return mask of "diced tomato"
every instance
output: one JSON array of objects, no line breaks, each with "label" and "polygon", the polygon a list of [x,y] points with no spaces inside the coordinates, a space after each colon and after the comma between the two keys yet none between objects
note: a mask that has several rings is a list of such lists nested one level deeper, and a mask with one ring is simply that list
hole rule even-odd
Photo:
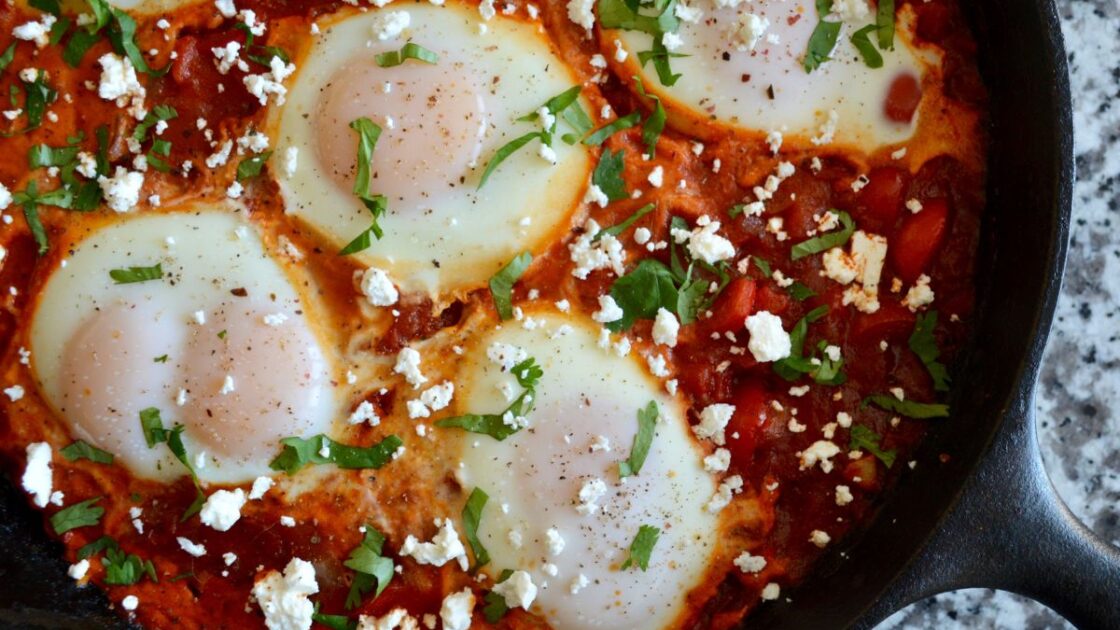
[{"label": "diced tomato", "polygon": [[848,462],[843,471],[844,478],[849,482],[865,490],[874,491],[878,489],[881,481],[879,477],[879,466],[875,456],[866,454],[859,459]]},{"label": "diced tomato", "polygon": [[718,371],[715,364],[708,358],[702,357],[697,360],[681,362],[677,377],[682,390],[693,396],[697,404],[702,407],[725,399],[730,396],[731,382],[731,375],[729,370]]},{"label": "diced tomato", "polygon": [[890,240],[889,252],[891,261],[899,276],[906,282],[913,282],[928,268],[948,232],[949,209],[948,202],[944,199],[930,199],[923,202],[923,210],[907,218],[898,231]]},{"label": "diced tomato", "polygon": [[884,106],[884,113],[891,120],[901,123],[909,123],[912,119],[915,112],[921,100],[922,92],[918,79],[911,74],[901,74],[892,81]]},{"label": "diced tomato", "polygon": [[895,221],[904,202],[903,198],[908,180],[908,174],[902,169],[891,166],[875,168],[868,176],[870,181],[860,192],[860,200],[865,212],[865,217],[881,222],[878,227],[892,226]]},{"label": "diced tomato", "polygon": [[747,381],[735,393],[731,403],[735,406],[735,411],[725,430],[727,446],[732,455],[732,462],[740,468],[749,465],[759,441],[759,437],[768,422],[768,404],[769,394],[760,382]]},{"label": "diced tomato", "polygon": [[712,317],[702,321],[705,329],[716,332],[737,331],[744,327],[744,320],[753,312],[755,301],[755,281],[747,278],[739,278],[730,282],[712,307]]},{"label": "diced tomato", "polygon": [[200,56],[197,38],[188,35],[180,37],[176,42],[174,50],[175,54],[175,60],[172,65],[171,75],[174,81],[181,85],[189,84],[195,67],[202,62]]},{"label": "diced tomato", "polygon": [[755,295],[755,311],[768,311],[778,316],[789,308],[791,298],[786,292],[767,284],[758,288]]},{"label": "diced tomato", "polygon": [[907,308],[892,300],[880,300],[880,310],[870,314],[860,313],[855,314],[852,331],[857,341],[868,343],[883,340],[890,341],[900,339],[909,335],[913,328],[915,317]]}]

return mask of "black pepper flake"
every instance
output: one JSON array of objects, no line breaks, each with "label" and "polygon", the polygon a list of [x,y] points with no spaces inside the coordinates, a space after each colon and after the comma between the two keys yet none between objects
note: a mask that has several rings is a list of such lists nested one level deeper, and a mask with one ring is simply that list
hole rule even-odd
[{"label": "black pepper flake", "polygon": [[248,293],[244,287],[240,287],[231,289],[230,293],[235,296],[240,297],[247,297]]},{"label": "black pepper flake", "polygon": [[775,98],[775,93],[773,85],[769,85],[767,88],[767,95],[770,100],[774,100]]},{"label": "black pepper flake", "polygon": [[725,61],[730,61],[731,56],[729,52],[726,51],[721,54],[721,58]]}]

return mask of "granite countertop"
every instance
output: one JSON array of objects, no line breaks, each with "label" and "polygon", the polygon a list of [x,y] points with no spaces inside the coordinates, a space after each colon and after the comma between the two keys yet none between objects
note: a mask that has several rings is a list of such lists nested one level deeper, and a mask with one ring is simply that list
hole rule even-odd
[{"label": "granite countertop", "polygon": [[[1073,512],[1102,537],[1120,546],[1120,412],[1120,360],[1120,234],[1113,222],[1120,219],[1120,91],[1120,3],[1115,0],[1058,0],[1069,62],[1074,105],[1075,151],[1078,173],[1074,191],[1070,250],[1064,284],[1042,369],[1035,401],[1043,459],[1054,484]],[[973,589],[944,594],[910,606],[884,622],[878,630],[922,628],[1013,628],[1017,629],[1072,628],[1064,619],[1040,604],[1015,595],[983,589]]]}]

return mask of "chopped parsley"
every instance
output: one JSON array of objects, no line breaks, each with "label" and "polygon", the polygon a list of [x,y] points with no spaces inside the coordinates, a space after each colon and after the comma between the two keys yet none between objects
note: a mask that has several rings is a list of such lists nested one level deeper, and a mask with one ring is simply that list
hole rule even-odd
[{"label": "chopped parsley", "polygon": [[616,237],[627,230],[637,221],[651,212],[655,209],[655,204],[651,203],[640,208],[629,217],[620,223],[602,230],[595,235],[592,240],[593,242],[597,241],[605,235],[608,235]]},{"label": "chopped parsley", "polygon": [[475,556],[474,570],[487,564],[490,560],[488,552],[479,538],[477,533],[481,518],[482,512],[489,498],[484,491],[476,487],[471,492],[461,514],[464,530],[464,534]]},{"label": "chopped parsley", "polygon": [[381,594],[393,578],[394,572],[394,564],[392,559],[381,554],[386,537],[369,524],[366,524],[362,542],[352,550],[344,565],[356,572],[344,605],[348,611],[362,604],[362,598],[372,590],[375,598]]},{"label": "chopped parsley", "polygon": [[69,461],[76,461],[82,459],[87,459],[96,463],[105,464],[112,464],[114,460],[114,456],[110,453],[95,447],[82,440],[78,440],[60,450],[60,453]]},{"label": "chopped parsley", "polygon": [[74,529],[98,524],[104,513],[104,508],[94,504],[102,497],[95,497],[67,507],[53,514],[49,519],[55,533],[59,535]]},{"label": "chopped parsley", "polygon": [[142,120],[136,127],[133,132],[132,138],[138,143],[142,143],[147,140],[150,129],[159,123],[174,119],[178,117],[177,111],[173,106],[167,105],[157,105],[147,112]]},{"label": "chopped parsley", "polygon": [[654,107],[653,111],[643,124],[642,129],[642,139],[646,146],[646,152],[651,158],[655,157],[657,142],[666,124],[667,115],[659,97],[651,93],[647,93],[640,79],[635,76],[634,78],[640,95],[653,101]]},{"label": "chopped parsley", "polygon": [[844,245],[850,238],[855,230],[855,225],[848,212],[836,211],[843,229],[806,240],[796,244],[791,249],[791,260],[795,261],[808,256],[819,253]]},{"label": "chopped parsley", "polygon": [[356,630],[358,622],[343,615],[329,614],[319,612],[319,605],[317,601],[312,616],[312,621],[322,625],[332,630]]},{"label": "chopped parsley", "polygon": [[874,24],[870,24],[858,30],[850,36],[850,40],[861,56],[865,64],[870,68],[876,69],[883,66],[883,58],[870,39],[869,34],[878,30],[878,26]]},{"label": "chopped parsley", "polygon": [[893,449],[889,450],[884,450],[880,447],[881,437],[868,427],[860,425],[853,425],[850,431],[850,437],[849,450],[856,450],[867,451],[882,461],[887,468],[892,467],[897,457],[897,451]]},{"label": "chopped parsley", "polygon": [[529,357],[511,368],[510,371],[524,391],[502,412],[498,414],[469,414],[438,420],[435,425],[442,428],[459,428],[469,432],[488,435],[500,442],[524,428],[526,422],[525,418],[530,412],[536,400],[536,389],[544,372],[536,363],[535,358]]},{"label": "chopped parsley", "polygon": [[[485,604],[483,611],[485,619],[491,624],[495,624],[503,618],[508,612],[508,608],[504,596],[492,591],[486,594],[484,598]],[[502,583],[509,579],[514,572],[510,569],[503,569],[495,583],[495,585]]]},{"label": "chopped parsley", "polygon": [[283,471],[292,476],[308,464],[320,465],[332,464],[345,469],[377,469],[389,463],[403,443],[397,435],[389,435],[376,444],[369,447],[352,446],[333,441],[327,436],[320,434],[308,439],[292,437],[282,439],[283,451],[269,463],[273,470]]},{"label": "chopped parsley", "polygon": [[918,356],[933,380],[935,391],[948,391],[950,380],[946,366],[937,360],[941,356],[934,334],[938,318],[938,311],[931,311],[923,315],[919,315],[915,323],[915,327],[908,341],[909,348]]},{"label": "chopped parsley", "polygon": [[489,279],[489,286],[495,307],[501,320],[505,321],[513,317],[512,302],[512,290],[513,286],[529,267],[532,262],[532,255],[527,251],[519,254]]},{"label": "chopped parsley", "polygon": [[263,153],[243,160],[238,164],[236,177],[238,181],[244,181],[259,176],[262,170],[264,165],[272,155],[272,151],[266,151]]},{"label": "chopped parsley", "polygon": [[660,532],[658,528],[648,525],[642,525],[630,546],[629,551],[629,557],[621,566],[622,571],[635,565],[643,571],[647,571],[651,554],[654,547],[658,541]]},{"label": "chopped parsley", "polygon": [[378,222],[387,210],[387,198],[382,194],[371,195],[369,190],[371,175],[370,171],[373,152],[382,130],[367,117],[360,117],[350,123],[349,127],[358,133],[359,139],[357,154],[357,172],[353,192],[372,215],[371,226],[364,230],[340,251],[339,255],[349,255],[366,249],[372,245],[372,236],[380,240],[383,236],[383,231]]},{"label": "chopped parsley", "polygon": [[153,362],[161,363],[165,363],[169,360],[169,355],[165,354],[154,358]]},{"label": "chopped parsley", "polygon": [[624,171],[624,156],[626,152],[622,149],[612,152],[608,149],[603,151],[597,164],[592,174],[592,184],[598,187],[610,202],[618,201],[629,197],[622,175]]},{"label": "chopped parsley", "polygon": [[399,66],[408,59],[412,59],[429,64],[436,64],[438,61],[438,55],[430,50],[412,42],[408,42],[398,51],[390,51],[376,55],[375,60],[378,66],[383,68]]},{"label": "chopped parsley", "polygon": [[885,410],[897,413],[910,418],[921,419],[948,417],[950,408],[945,404],[922,403],[909,400],[900,400],[893,395],[877,394],[866,397],[861,404],[862,408],[872,404]]},{"label": "chopped parsley", "polygon": [[161,70],[152,69],[148,64],[143,53],[135,42],[136,22],[127,13],[112,7],[108,8],[112,19],[108,26],[107,36],[116,52],[127,56],[137,71],[156,77],[162,76],[170,70],[170,63]]},{"label": "chopped parsley", "polygon": [[[645,32],[655,37],[678,31],[680,22],[676,15],[676,0],[663,0],[642,4],[625,0],[598,0],[597,9],[600,25],[604,28]],[[657,11],[656,15],[641,14],[638,9],[647,5]]]},{"label": "chopped parsley", "polygon": [[878,40],[880,49],[885,50],[893,50],[894,46],[895,22],[895,0],[878,0],[877,5],[876,22],[878,29]]},{"label": "chopped parsley", "polygon": [[829,56],[835,47],[842,24],[838,22],[831,22],[824,19],[831,11],[831,0],[816,0],[816,6],[819,20],[810,37],[803,63],[804,70],[810,73],[823,63],[830,60]]},{"label": "chopped parsley", "polygon": [[163,273],[160,262],[152,266],[134,266],[121,269],[116,269],[110,270],[109,275],[113,279],[115,284],[129,284],[162,279]]},{"label": "chopped parsley", "polygon": [[661,84],[670,87],[674,85],[682,75],[678,73],[674,74],[671,68],[671,59],[685,57],[689,55],[670,52],[664,44],[664,34],[653,37],[652,50],[639,52],[638,57],[641,67],[645,67],[646,63],[652,60],[659,80]]},{"label": "chopped parsley", "polygon": [[633,440],[630,456],[624,461],[619,463],[619,474],[621,478],[638,474],[646,458],[655,434],[655,427],[659,414],[659,410],[656,402],[651,400],[646,407],[638,411],[637,415],[638,421],[638,430]]},{"label": "chopped parsley", "polygon": [[816,354],[807,356],[803,353],[809,325],[825,316],[830,308],[826,304],[812,310],[799,320],[790,331],[791,349],[790,356],[773,363],[772,368],[775,373],[788,381],[797,381],[802,375],[807,374],[819,384],[832,385],[840,385],[846,381],[846,375],[842,372],[843,358],[833,361],[825,351],[829,343],[822,340],[816,346]]},{"label": "chopped parsley", "polygon": [[182,437],[185,426],[177,424],[170,430],[164,428],[159,408],[150,407],[144,409],[139,412],[140,421],[147,445],[151,448],[160,443],[166,443],[169,449],[187,470],[196,489],[196,498],[180,519],[184,521],[200,511],[205,499],[196,471],[188,456]]},{"label": "chopped parsley", "polygon": [[152,560],[143,560],[137,555],[124,552],[115,544],[106,549],[103,564],[105,571],[105,583],[111,585],[133,585],[140,581],[145,575],[153,582],[159,583]]},{"label": "chopped parsley", "polygon": [[[549,128],[528,133],[513,140],[499,148],[487,164],[480,178],[477,188],[481,189],[499,165],[514,153],[536,138],[543,144],[551,148],[554,134],[558,131],[559,120],[563,119],[577,134],[565,134],[562,140],[572,145],[591,129],[591,120],[578,102],[582,87],[577,85],[551,98],[542,105],[555,119]],[[539,118],[538,112],[535,111],[517,119],[518,122],[536,122]]]},{"label": "chopped parsley", "polygon": [[632,127],[638,124],[641,120],[641,116],[640,112],[633,112],[625,116],[617,119],[601,127],[590,134],[583,140],[583,144],[591,146],[599,146],[615,133]]}]

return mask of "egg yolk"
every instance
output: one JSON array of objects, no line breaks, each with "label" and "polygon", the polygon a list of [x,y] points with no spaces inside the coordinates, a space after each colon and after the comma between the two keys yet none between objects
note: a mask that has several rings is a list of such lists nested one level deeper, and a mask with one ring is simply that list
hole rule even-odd
[{"label": "egg yolk", "polygon": [[370,58],[353,60],[338,70],[323,90],[320,113],[315,121],[317,159],[336,184],[349,194],[353,186],[357,164],[358,133],[349,127],[352,121],[365,116],[383,129],[370,162],[371,193],[386,195],[393,211],[425,211],[438,202],[440,191],[462,186],[470,170],[477,164],[488,122],[482,86],[465,70],[465,65],[441,54],[439,64],[433,65],[411,60],[395,67],[381,68]]}]

